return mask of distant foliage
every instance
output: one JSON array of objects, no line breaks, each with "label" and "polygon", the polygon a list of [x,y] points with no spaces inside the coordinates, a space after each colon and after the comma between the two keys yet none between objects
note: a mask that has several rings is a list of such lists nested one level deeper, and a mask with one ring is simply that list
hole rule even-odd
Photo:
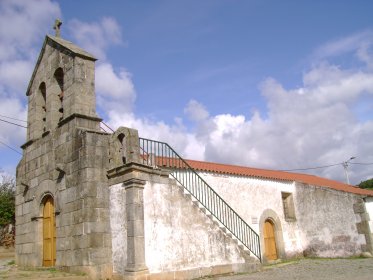
[{"label": "distant foliage", "polygon": [[360,188],[368,189],[373,190],[373,178],[365,181],[362,181],[359,185]]},{"label": "distant foliage", "polygon": [[9,224],[14,224],[15,220],[15,179],[7,174],[1,173],[0,180],[0,226],[3,226]]}]

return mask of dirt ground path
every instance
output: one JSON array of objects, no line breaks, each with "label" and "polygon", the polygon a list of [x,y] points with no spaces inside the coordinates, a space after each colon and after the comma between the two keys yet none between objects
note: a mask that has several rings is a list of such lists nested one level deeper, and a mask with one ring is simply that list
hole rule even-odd
[{"label": "dirt ground path", "polygon": [[[273,265],[264,266],[260,272],[239,275],[227,276],[217,276],[202,279],[235,280],[315,280],[319,279],[324,280],[352,280],[356,279],[363,280],[373,280],[373,258],[357,258],[355,259],[304,259],[280,263]],[[88,280],[88,276],[72,274],[59,271],[55,269],[33,269],[27,270],[18,268],[14,263],[14,252],[0,252],[0,279],[16,280],[35,280],[40,279],[63,280]]]},{"label": "dirt ground path", "polygon": [[60,271],[53,268],[47,269],[22,269],[18,268],[15,264],[14,257],[14,249],[10,250],[5,249],[0,246],[0,279],[13,280],[37,280],[41,279],[62,280],[89,280],[88,276],[72,274]]},{"label": "dirt ground path", "polygon": [[373,280],[373,258],[357,258],[355,259],[304,259],[291,262],[280,263],[275,265],[264,266],[262,271],[250,274],[221,277],[217,277],[212,279],[227,280],[305,280],[314,280],[318,279],[337,280],[352,280],[356,279],[361,280]]}]

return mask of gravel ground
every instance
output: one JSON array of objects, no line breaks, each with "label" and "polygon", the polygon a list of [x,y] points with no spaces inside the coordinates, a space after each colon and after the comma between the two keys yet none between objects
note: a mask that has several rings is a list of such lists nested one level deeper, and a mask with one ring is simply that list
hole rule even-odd
[{"label": "gravel ground", "polygon": [[14,263],[14,255],[9,254],[5,254],[2,252],[0,252],[0,279],[13,280],[38,280],[42,279],[61,280],[88,280],[87,276],[72,274],[59,271],[53,268],[47,269],[40,269],[36,268],[32,269],[21,269],[17,267]]},{"label": "gravel ground", "polygon": [[[232,276],[208,277],[202,279],[235,280],[299,280],[314,280],[318,279],[339,280],[350,280],[354,279],[365,280],[373,280],[373,258],[368,258],[364,259],[361,258],[357,259],[305,259],[294,261],[281,263],[273,265],[264,266],[260,272],[249,274],[236,275]],[[66,273],[52,269],[39,269],[25,270],[17,268],[14,264],[14,257],[4,257],[0,259],[0,279],[7,279],[34,280],[41,279],[64,280],[87,280],[88,276],[80,276]]]},{"label": "gravel ground", "polygon": [[340,280],[350,280],[354,279],[365,280],[373,280],[373,258],[359,258],[355,259],[304,259],[297,261],[277,264],[263,267],[262,271],[250,274],[222,277],[216,277],[212,279],[227,280],[296,280],[313,280],[317,279]]}]

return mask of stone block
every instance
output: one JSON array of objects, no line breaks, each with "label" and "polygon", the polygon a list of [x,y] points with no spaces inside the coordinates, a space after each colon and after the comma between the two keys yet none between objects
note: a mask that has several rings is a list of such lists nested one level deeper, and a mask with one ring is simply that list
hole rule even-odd
[{"label": "stone block", "polygon": [[84,222],[84,217],[83,215],[84,211],[85,210],[81,209],[70,213],[72,221],[72,224],[78,224]]},{"label": "stone block", "polygon": [[139,204],[127,204],[126,202],[126,206],[127,220],[129,221],[134,220],[132,221],[139,220],[144,220],[144,210],[143,205]]},{"label": "stone block", "polygon": [[200,274],[199,269],[188,269],[190,270],[186,270],[176,271],[174,273],[174,279],[195,279],[200,278]]},{"label": "stone block", "polygon": [[109,221],[102,221],[98,222],[84,222],[84,233],[88,234],[91,233],[103,233],[110,232],[110,226],[108,222]]},{"label": "stone block", "polygon": [[72,238],[70,237],[66,237],[62,238],[58,238],[57,247],[57,251],[64,251],[68,250],[73,249],[72,242]]},{"label": "stone block", "polygon": [[109,200],[99,199],[95,197],[85,197],[87,198],[83,198],[83,203],[85,208],[109,208]]},{"label": "stone block", "polygon": [[24,254],[29,254],[33,253],[34,244],[32,243],[27,243],[20,245],[21,247],[21,253]]},{"label": "stone block", "polygon": [[127,236],[131,237],[140,236],[144,236],[144,221],[142,220],[131,220],[127,221]]},{"label": "stone block", "polygon": [[227,274],[232,272],[233,271],[232,269],[232,265],[230,264],[226,264],[228,265],[219,265],[212,267],[211,273],[212,275],[223,274]]},{"label": "stone block", "polygon": [[88,251],[89,260],[89,264],[92,265],[97,265],[101,264],[110,263],[111,261],[111,250],[107,248],[90,248]]},{"label": "stone block", "polygon": [[170,272],[156,273],[148,275],[147,280],[166,280],[183,279],[189,279],[184,277],[185,276],[181,270],[178,275],[178,278],[175,278],[175,274],[174,272]]},{"label": "stone block", "polygon": [[63,206],[63,212],[67,213],[71,212],[76,211],[82,208],[82,205],[81,200],[75,200],[77,201],[73,201],[68,203],[63,202],[61,203],[65,206]]},{"label": "stone block", "polygon": [[356,223],[358,233],[361,234],[368,234],[370,232],[369,229],[369,223],[367,221],[363,221],[359,223]]},{"label": "stone block", "polygon": [[81,198],[90,197],[97,197],[97,183],[95,182],[85,182],[81,184],[80,192],[80,196]]},{"label": "stone block", "polygon": [[100,208],[85,208],[81,211],[83,212],[82,219],[82,221],[87,222],[92,222],[99,221],[100,219],[100,214],[99,216]]},{"label": "stone block", "polygon": [[82,223],[78,224],[76,224],[71,226],[70,229],[71,227],[71,236],[80,235],[82,235],[84,232],[84,224]]},{"label": "stone block", "polygon": [[357,203],[353,204],[353,209],[355,214],[359,214],[367,212],[366,211],[364,203]]},{"label": "stone block", "polygon": [[72,253],[71,257],[72,263],[71,265],[77,266],[82,265],[89,265],[89,263],[88,250],[84,249],[78,249],[80,250],[76,250],[72,251]]},{"label": "stone block", "polygon": [[137,266],[141,266],[145,264],[145,250],[144,237],[128,237],[127,244],[127,264],[132,264]]},{"label": "stone block", "polygon": [[21,244],[30,243],[34,242],[34,236],[32,234],[26,233],[27,234],[23,234],[17,235],[16,239],[17,237],[17,244]]}]

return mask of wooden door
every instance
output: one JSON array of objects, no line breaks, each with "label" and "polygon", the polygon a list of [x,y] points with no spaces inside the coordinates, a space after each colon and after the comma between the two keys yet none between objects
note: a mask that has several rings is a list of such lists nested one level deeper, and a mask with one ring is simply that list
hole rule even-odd
[{"label": "wooden door", "polygon": [[54,203],[52,197],[48,197],[44,204],[43,213],[43,266],[54,266],[56,258],[56,245],[55,222]]},{"label": "wooden door", "polygon": [[276,260],[277,258],[277,251],[275,237],[275,232],[273,223],[269,220],[266,220],[264,224],[264,234],[265,252],[265,256],[267,259],[268,260]]}]

